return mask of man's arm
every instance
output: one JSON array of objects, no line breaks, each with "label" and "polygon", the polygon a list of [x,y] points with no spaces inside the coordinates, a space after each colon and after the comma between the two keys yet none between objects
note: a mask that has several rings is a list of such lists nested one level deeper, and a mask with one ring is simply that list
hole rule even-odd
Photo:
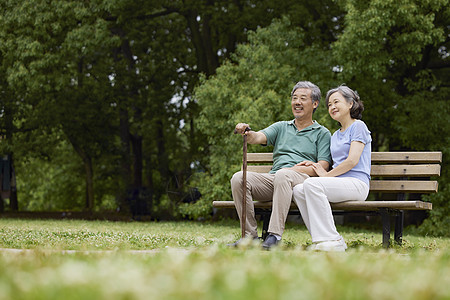
[{"label": "man's arm", "polygon": [[247,136],[247,142],[250,144],[267,144],[267,138],[265,134],[259,131],[257,132],[251,130],[246,132],[245,131],[249,126],[248,124],[244,123],[238,123],[235,128],[236,133],[242,134],[243,136],[244,132]]}]

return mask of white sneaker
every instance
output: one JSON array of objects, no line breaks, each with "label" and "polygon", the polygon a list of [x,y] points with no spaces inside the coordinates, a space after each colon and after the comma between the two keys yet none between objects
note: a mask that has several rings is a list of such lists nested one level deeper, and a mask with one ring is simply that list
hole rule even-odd
[{"label": "white sneaker", "polygon": [[317,243],[314,243],[306,247],[306,250],[309,251],[315,251],[317,246]]},{"label": "white sneaker", "polygon": [[320,242],[316,244],[313,250],[318,251],[337,252],[343,252],[347,249],[347,245],[342,237],[341,238],[337,240],[327,241]]}]

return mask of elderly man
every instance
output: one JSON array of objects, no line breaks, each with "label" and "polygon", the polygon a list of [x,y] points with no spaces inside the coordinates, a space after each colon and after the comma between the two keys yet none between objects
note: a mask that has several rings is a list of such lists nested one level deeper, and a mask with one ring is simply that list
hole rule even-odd
[{"label": "elderly man", "polygon": [[[311,166],[298,166],[299,162],[306,161],[319,162],[327,171],[331,163],[330,146],[330,131],[312,119],[313,113],[319,105],[321,96],[320,89],[314,84],[308,81],[300,81],[294,87],[291,93],[291,108],[295,118],[290,121],[283,121],[277,122],[260,131],[245,131],[250,126],[245,123],[236,124],[235,131],[241,134],[247,134],[248,144],[273,145],[273,167],[269,173],[263,173],[247,172],[246,213],[245,236],[257,239],[257,226],[252,199],[263,201],[273,201],[272,210],[268,231],[268,235],[262,245],[264,249],[268,250],[279,243],[283,233],[293,194],[293,187],[302,182],[310,176],[316,176]],[[232,194],[239,217],[242,223],[242,208],[243,190],[242,186],[243,178],[242,170],[234,174],[231,180]],[[243,240],[241,239],[230,245],[236,246]]]}]

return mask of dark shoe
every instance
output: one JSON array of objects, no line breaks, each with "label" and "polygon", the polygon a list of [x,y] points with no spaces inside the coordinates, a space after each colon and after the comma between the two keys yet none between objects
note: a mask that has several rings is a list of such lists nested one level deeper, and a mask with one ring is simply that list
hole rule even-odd
[{"label": "dark shoe", "polygon": [[[247,241],[247,238],[240,238],[240,239],[233,243],[229,244],[227,244],[227,246],[232,247],[239,247],[239,246],[242,242],[243,244],[246,239]],[[259,241],[260,238],[258,237],[253,237],[253,241]]]},{"label": "dark shoe", "polygon": [[265,250],[269,250],[274,246],[276,246],[279,242],[279,240],[277,240],[276,236],[272,234],[269,234],[266,238],[264,242],[263,241],[262,246]]}]

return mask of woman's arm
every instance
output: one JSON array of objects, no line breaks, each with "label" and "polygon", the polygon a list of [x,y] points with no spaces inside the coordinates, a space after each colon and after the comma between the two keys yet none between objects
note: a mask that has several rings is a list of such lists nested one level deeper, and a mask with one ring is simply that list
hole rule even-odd
[{"label": "woman's arm", "polygon": [[351,143],[348,157],[340,164],[335,168],[328,172],[319,164],[313,164],[312,166],[317,175],[321,177],[335,177],[342,174],[346,173],[358,164],[360,158],[365,146],[365,144],[361,142],[357,141],[352,141]]}]

